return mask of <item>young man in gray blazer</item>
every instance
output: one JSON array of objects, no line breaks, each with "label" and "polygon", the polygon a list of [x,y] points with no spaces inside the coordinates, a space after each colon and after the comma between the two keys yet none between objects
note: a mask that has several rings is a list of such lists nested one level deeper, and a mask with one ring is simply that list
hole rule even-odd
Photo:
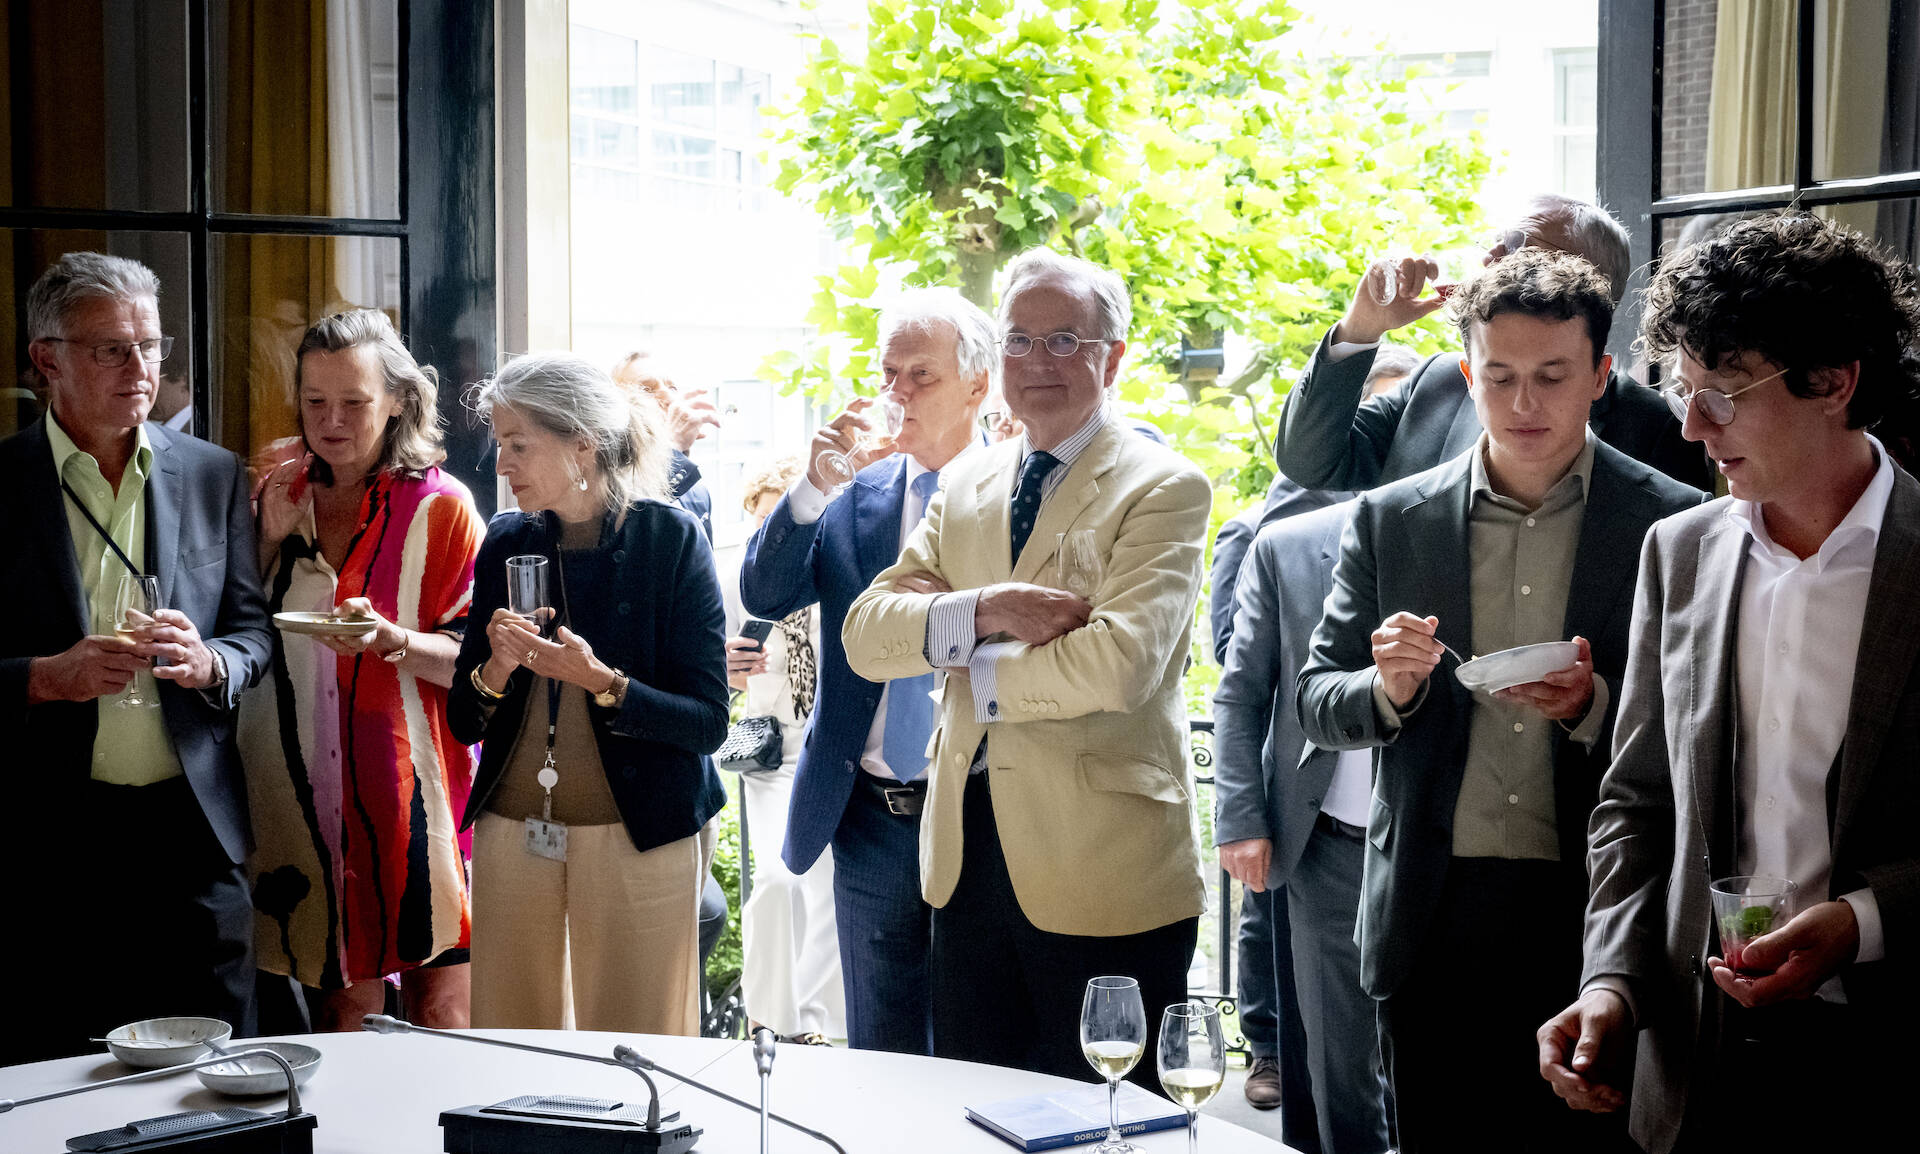
[{"label": "young man in gray blazer", "polygon": [[[1454,305],[1469,355],[1467,384],[1485,435],[1462,457],[1359,497],[1296,696],[1306,740],[1325,749],[1376,749],[1358,927],[1361,984],[1375,1000],[1402,1150],[1603,1148],[1623,1137],[1566,1111],[1538,1080],[1527,1041],[1538,1022],[1528,1012],[1561,1005],[1578,979],[1584,833],[1607,757],[1610,703],[1623,666],[1639,542],[1653,522],[1698,502],[1702,495],[1598,441],[1587,427],[1587,408],[1608,385],[1611,301],[1606,280],[1579,257],[1523,248],[1461,286]],[[1471,692],[1454,676],[1457,657],[1570,639],[1577,648],[1572,663],[1496,693]]]},{"label": "young man in gray blazer", "polygon": [[[1730,495],[1657,525],[1645,542],[1612,764],[1592,820],[1582,996],[1538,1030],[1540,1074],[1575,1108],[1611,1112],[1629,1104],[1622,1054],[1639,1031],[1630,1097],[1632,1136],[1648,1150],[1846,1148],[1845,1137],[1912,1132],[1903,1071],[1919,1017],[1909,984],[1920,921],[1920,485],[1898,462],[1910,452],[1920,386],[1920,296],[1912,270],[1842,225],[1791,212],[1748,220],[1671,257],[1649,287],[1643,334],[1653,356],[1673,358],[1669,397],[1727,478]],[[1738,972],[1725,963],[1708,892],[1711,880],[1748,873],[1783,877],[1799,884],[1798,912],[1744,949]]]}]

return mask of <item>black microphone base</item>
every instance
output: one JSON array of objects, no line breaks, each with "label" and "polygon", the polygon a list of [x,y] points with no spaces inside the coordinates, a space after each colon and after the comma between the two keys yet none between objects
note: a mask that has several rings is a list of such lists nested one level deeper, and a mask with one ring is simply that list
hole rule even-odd
[{"label": "black microphone base", "polygon": [[686,1123],[664,1125],[656,1132],[639,1127],[590,1121],[500,1115],[478,1105],[443,1111],[440,1116],[446,1154],[682,1154],[694,1147],[703,1130]]},{"label": "black microphone base", "polygon": [[125,1128],[76,1137],[68,1140],[67,1146],[70,1151],[105,1151],[111,1154],[285,1154],[312,1154],[317,1117],[304,1112],[291,1118],[279,1113],[227,1124],[215,1129],[127,1140]]}]

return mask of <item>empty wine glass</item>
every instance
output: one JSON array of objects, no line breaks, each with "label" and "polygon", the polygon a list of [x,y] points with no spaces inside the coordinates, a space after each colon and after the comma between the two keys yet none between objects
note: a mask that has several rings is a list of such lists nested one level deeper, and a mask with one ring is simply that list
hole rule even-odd
[{"label": "empty wine glass", "polygon": [[1106,1078],[1109,1087],[1110,1127],[1107,1137],[1095,1150],[1095,1154],[1138,1154],[1138,1148],[1122,1140],[1117,1117],[1117,1083],[1136,1065],[1143,1053],[1146,1036],[1146,1021],[1138,983],[1130,977],[1103,976],[1090,979],[1085,992],[1079,1029],[1083,1051],[1090,1063]]},{"label": "empty wine glass", "polygon": [[[900,434],[904,423],[904,407],[889,396],[883,395],[877,398],[878,424],[873,421],[874,410],[870,409],[858,416],[864,430],[855,441],[854,452],[865,452],[896,440]],[[857,470],[849,454],[836,449],[826,449],[814,461],[820,474],[834,490],[851,483]]]},{"label": "empty wine glass", "polygon": [[1186,1109],[1188,1116],[1189,1154],[1197,1152],[1197,1113],[1218,1093],[1225,1079],[1225,1049],[1219,1014],[1214,1007],[1198,1001],[1189,1001],[1168,1006],[1163,1013],[1157,1051],[1159,1077],[1163,1089],[1172,1100]]},{"label": "empty wine glass", "polygon": [[[154,623],[154,613],[162,607],[157,576],[126,573],[121,577],[117,592],[114,625],[115,634],[123,640],[137,641],[140,630]],[[144,670],[132,677],[117,704],[121,708],[150,708],[158,705],[157,692],[142,693],[142,681],[152,676]]]},{"label": "empty wine glass", "polygon": [[545,636],[549,620],[553,617],[548,594],[549,560],[541,555],[517,555],[507,558],[508,590],[508,610],[535,623],[538,631]]},{"label": "empty wine glass", "polygon": [[1104,563],[1097,548],[1094,530],[1082,529],[1057,534],[1056,568],[1058,586],[1090,602],[1104,579]]}]

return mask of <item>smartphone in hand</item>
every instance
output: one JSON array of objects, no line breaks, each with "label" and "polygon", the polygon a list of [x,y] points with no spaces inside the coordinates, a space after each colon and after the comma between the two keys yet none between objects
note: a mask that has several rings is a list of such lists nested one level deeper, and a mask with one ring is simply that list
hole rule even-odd
[{"label": "smartphone in hand", "polygon": [[775,626],[773,622],[756,619],[748,619],[743,626],[740,635],[754,642],[757,648],[764,650],[766,641]]}]

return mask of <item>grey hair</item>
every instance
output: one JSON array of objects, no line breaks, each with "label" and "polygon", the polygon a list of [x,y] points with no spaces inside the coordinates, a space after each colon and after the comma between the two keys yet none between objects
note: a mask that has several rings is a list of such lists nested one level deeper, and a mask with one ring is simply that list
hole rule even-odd
[{"label": "grey hair", "polygon": [[1555,225],[1564,233],[1568,251],[1587,260],[1608,280],[1615,306],[1623,298],[1631,272],[1630,238],[1626,229],[1605,207],[1557,194],[1539,194],[1529,201],[1526,219]]},{"label": "grey hair", "polygon": [[82,301],[97,299],[132,300],[149,299],[157,302],[160,291],[160,280],[150,268],[132,259],[87,251],[62,254],[35,282],[29,292],[27,304],[28,340],[32,341],[64,337],[67,318]]},{"label": "grey hair", "polygon": [[[299,404],[306,355],[315,352],[341,352],[363,347],[372,348],[386,392],[399,399],[400,407],[384,432],[376,470],[396,469],[420,474],[445,459],[443,427],[444,419],[437,409],[438,376],[430,366],[419,366],[385,313],[375,309],[353,309],[332,314],[308,327],[296,350],[292,392],[297,415],[305,412]],[[316,455],[312,467],[318,482],[331,484],[330,468]]]},{"label": "grey hair", "polygon": [[1377,381],[1383,378],[1403,378],[1414,372],[1419,366],[1423,358],[1406,346],[1390,342],[1383,342],[1376,349],[1374,359],[1365,379],[1362,393],[1370,394]]},{"label": "grey hair", "polygon": [[663,416],[655,405],[633,403],[627,391],[615,384],[605,369],[572,352],[539,352],[517,357],[468,392],[467,403],[482,419],[491,422],[496,407],[508,407],[564,442],[584,440],[593,447],[595,467],[606,486],[607,507],[615,513],[640,499],[670,500],[669,473],[671,454],[662,431]]},{"label": "grey hair", "polygon": [[1014,301],[1035,282],[1054,275],[1074,281],[1094,300],[1100,339],[1125,341],[1131,320],[1131,301],[1125,282],[1113,272],[1083,259],[1059,253],[1044,247],[1029,248],[1014,258],[1006,268],[1000,305],[1000,320],[1004,325]]},{"label": "grey hair", "polygon": [[950,286],[910,289],[881,311],[878,323],[878,343],[881,349],[898,333],[905,331],[932,335],[941,324],[950,327],[955,333],[958,364],[961,374],[968,379],[985,374],[991,386],[997,384],[1000,362],[997,326],[986,313]]}]

